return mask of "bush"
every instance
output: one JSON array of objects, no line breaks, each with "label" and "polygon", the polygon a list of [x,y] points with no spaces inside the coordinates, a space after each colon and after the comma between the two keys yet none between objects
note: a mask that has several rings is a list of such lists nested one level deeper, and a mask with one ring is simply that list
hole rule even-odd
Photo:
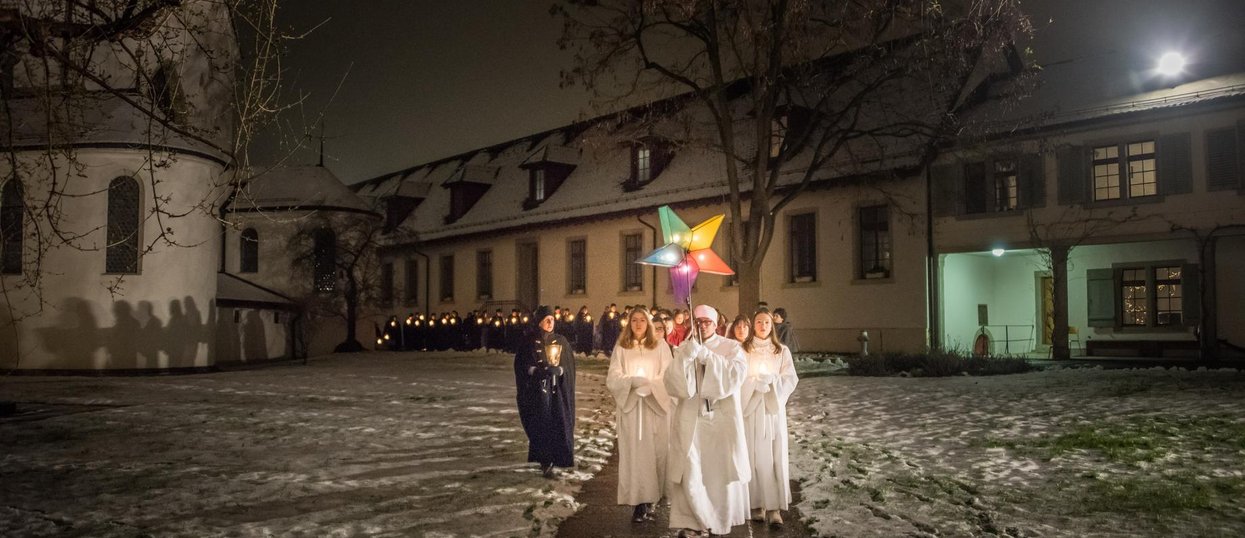
[{"label": "bush", "polygon": [[975,376],[1012,374],[1032,371],[1038,368],[1023,359],[1012,357],[976,357],[956,351],[935,351],[915,354],[891,352],[863,357],[850,357],[846,359],[848,375],[859,376],[891,376],[905,373],[914,377],[942,377],[958,375],[971,375]]}]

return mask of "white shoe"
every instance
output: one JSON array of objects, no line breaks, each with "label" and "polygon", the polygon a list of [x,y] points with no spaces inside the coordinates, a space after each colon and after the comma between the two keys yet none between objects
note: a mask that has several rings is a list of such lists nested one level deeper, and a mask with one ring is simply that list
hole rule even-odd
[{"label": "white shoe", "polygon": [[751,520],[758,522],[764,522],[766,519],[764,510],[760,508],[754,508],[751,512]]}]

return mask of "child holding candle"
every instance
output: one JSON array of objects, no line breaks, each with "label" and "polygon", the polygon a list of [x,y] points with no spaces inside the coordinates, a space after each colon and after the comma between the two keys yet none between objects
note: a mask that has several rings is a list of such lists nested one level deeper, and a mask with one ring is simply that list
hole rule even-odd
[{"label": "child holding candle", "polygon": [[788,347],[780,343],[774,330],[774,320],[771,314],[763,310],[753,315],[752,332],[743,345],[748,361],[748,375],[741,390],[745,437],[752,467],[752,479],[749,485],[752,519],[778,525],[784,523],[779,511],[788,509],[791,498],[789,483],[788,434],[785,407],[798,382],[791,353]]},{"label": "child holding candle", "polygon": [[638,307],[631,311],[625,328],[614,347],[606,380],[607,388],[616,399],[619,458],[618,504],[634,505],[633,522],[653,520],[653,505],[663,497],[669,425],[670,399],[664,387],[663,377],[672,360],[672,352],[664,341],[656,337],[652,321],[646,308]]}]

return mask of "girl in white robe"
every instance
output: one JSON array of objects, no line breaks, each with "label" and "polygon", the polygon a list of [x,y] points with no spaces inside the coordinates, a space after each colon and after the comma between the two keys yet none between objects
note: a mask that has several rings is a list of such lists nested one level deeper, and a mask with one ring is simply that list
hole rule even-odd
[{"label": "girl in white robe", "polygon": [[749,489],[753,520],[782,525],[780,510],[787,510],[791,501],[789,481],[788,433],[785,407],[798,382],[790,350],[778,341],[771,314],[762,310],[752,317],[752,334],[743,345],[748,361],[748,373],[741,390],[745,435],[752,468],[752,478]]},{"label": "girl in white robe", "polygon": [[665,474],[668,445],[671,401],[664,386],[663,378],[672,361],[671,350],[664,340],[656,337],[648,311],[637,307],[631,313],[627,324],[614,347],[606,381],[607,387],[616,400],[617,420],[617,437],[619,452],[618,504],[634,505],[633,521],[639,522],[653,519],[653,506],[664,494]]}]

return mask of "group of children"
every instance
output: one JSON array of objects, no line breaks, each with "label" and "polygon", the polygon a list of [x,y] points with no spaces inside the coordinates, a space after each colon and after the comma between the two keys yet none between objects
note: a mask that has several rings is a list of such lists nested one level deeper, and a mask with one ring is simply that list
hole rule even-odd
[{"label": "group of children", "polygon": [[[781,511],[788,508],[790,500],[786,404],[798,381],[789,347],[779,340],[774,313],[762,308],[748,318],[747,331],[727,326],[718,310],[701,304],[693,313],[659,311],[655,317],[640,305],[631,309],[612,353],[606,384],[616,401],[619,457],[618,503],[634,506],[633,522],[653,520],[654,504],[665,496],[671,503],[671,527],[683,529],[679,535],[724,534],[747,518],[782,525]],[[696,325],[679,334],[680,317],[689,318]],[[719,326],[732,337],[718,335]]]}]

